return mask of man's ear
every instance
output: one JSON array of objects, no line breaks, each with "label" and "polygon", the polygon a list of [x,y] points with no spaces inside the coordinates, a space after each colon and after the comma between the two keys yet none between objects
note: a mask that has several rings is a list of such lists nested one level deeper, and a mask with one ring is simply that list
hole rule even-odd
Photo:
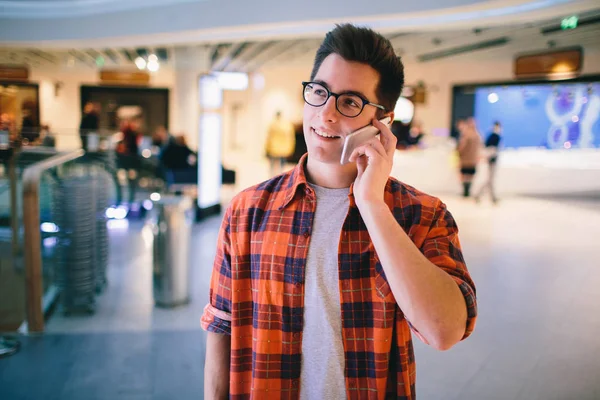
[{"label": "man's ear", "polygon": [[390,118],[390,126],[391,124],[394,120],[395,113],[393,112],[395,111],[393,111],[389,113],[384,116],[389,116]]}]

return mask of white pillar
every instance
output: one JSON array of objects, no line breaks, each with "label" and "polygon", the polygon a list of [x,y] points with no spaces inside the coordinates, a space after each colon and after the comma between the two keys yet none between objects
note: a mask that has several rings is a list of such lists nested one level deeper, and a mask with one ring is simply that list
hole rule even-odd
[{"label": "white pillar", "polygon": [[209,71],[210,67],[210,53],[208,47],[189,46],[191,47],[180,47],[176,48],[174,53],[175,73],[175,80],[172,98],[172,107],[174,107],[173,120],[170,124],[171,132],[175,134],[183,133],[190,148],[194,149],[198,149],[198,125],[199,121],[198,80],[199,76]]}]

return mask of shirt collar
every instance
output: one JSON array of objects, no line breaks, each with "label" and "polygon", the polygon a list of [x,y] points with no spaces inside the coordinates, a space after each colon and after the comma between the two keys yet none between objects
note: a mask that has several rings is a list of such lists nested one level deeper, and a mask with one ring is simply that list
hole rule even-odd
[{"label": "shirt collar", "polygon": [[[278,208],[280,210],[286,207],[294,198],[298,189],[304,190],[307,195],[312,194],[313,190],[309,187],[305,171],[308,157],[308,153],[305,153],[301,158],[296,166],[289,174],[289,179],[285,185],[287,186],[282,190],[283,198]],[[353,193],[353,187],[354,183],[351,183],[349,190],[349,197],[351,206],[355,205]]]},{"label": "shirt collar", "polygon": [[300,187],[306,190],[311,190],[308,185],[306,177],[305,170],[308,155],[306,152],[300,159],[298,163],[295,168],[291,171],[287,183],[285,183],[286,187],[282,190],[283,198],[281,203],[278,208],[281,210],[287,206],[291,202],[295,195],[298,188]]}]

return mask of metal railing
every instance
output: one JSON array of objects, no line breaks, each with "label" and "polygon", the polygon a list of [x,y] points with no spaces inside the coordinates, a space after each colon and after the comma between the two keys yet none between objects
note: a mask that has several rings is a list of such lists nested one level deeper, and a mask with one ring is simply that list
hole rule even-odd
[{"label": "metal railing", "polygon": [[44,328],[42,257],[40,225],[40,212],[39,208],[40,196],[40,183],[42,174],[46,171],[84,156],[85,151],[81,149],[64,154],[60,154],[34,164],[26,168],[23,173],[22,187],[23,199],[23,217],[24,237],[25,285],[27,327],[29,332],[43,332]]}]

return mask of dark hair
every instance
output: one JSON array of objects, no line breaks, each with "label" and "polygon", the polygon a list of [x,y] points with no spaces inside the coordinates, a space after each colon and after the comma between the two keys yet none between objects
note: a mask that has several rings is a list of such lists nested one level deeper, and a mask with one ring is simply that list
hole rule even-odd
[{"label": "dark hair", "polygon": [[389,111],[393,111],[404,85],[404,68],[400,58],[395,53],[390,41],[378,33],[368,28],[360,27],[350,24],[339,24],[331,31],[327,33],[316,54],[310,80],[314,79],[322,63],[326,57],[333,53],[337,54],[348,61],[367,64],[377,71],[380,77],[376,92],[379,102]]},{"label": "dark hair", "polygon": [[495,126],[501,127],[501,125],[500,121],[495,121],[494,123],[494,127]]}]

